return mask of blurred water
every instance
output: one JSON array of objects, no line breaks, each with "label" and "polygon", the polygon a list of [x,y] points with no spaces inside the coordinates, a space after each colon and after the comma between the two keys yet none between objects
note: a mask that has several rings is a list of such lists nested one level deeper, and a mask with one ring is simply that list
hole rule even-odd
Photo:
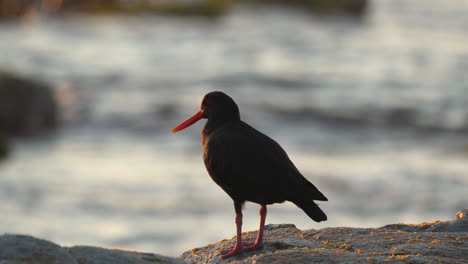
[{"label": "blurred water", "polygon": [[[294,223],[300,228],[320,228],[328,226],[378,226],[395,222],[415,222],[450,219],[457,210],[467,207],[468,179],[468,94],[468,2],[462,0],[444,1],[375,0],[368,16],[361,20],[339,17],[325,17],[284,9],[253,9],[242,8],[218,20],[186,19],[163,17],[65,17],[57,19],[45,19],[34,25],[0,24],[0,66],[36,75],[55,84],[64,113],[64,126],[51,137],[16,142],[14,155],[0,165],[0,232],[33,234],[65,245],[86,244],[179,255],[183,251],[234,235],[234,213],[230,199],[209,178],[203,166],[199,139],[203,121],[178,134],[170,134],[170,129],[195,112],[203,95],[210,90],[221,90],[231,95],[240,106],[243,119],[275,139],[285,148],[299,169],[326,194],[330,201],[320,205],[329,216],[329,221],[318,225],[291,204],[270,206],[267,223]],[[244,215],[245,230],[256,230],[258,223],[257,205],[249,204]]]}]

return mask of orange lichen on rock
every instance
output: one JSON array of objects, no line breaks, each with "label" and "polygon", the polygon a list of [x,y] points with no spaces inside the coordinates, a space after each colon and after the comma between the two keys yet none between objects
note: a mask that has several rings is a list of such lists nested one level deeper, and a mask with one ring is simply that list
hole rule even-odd
[{"label": "orange lichen on rock", "polygon": [[328,250],[328,248],[321,247],[319,248],[313,248],[313,250]]},{"label": "orange lichen on rock", "polygon": [[420,254],[412,255],[408,254],[410,255],[393,255],[388,257],[400,260],[404,260],[411,257],[419,257],[422,255]]}]

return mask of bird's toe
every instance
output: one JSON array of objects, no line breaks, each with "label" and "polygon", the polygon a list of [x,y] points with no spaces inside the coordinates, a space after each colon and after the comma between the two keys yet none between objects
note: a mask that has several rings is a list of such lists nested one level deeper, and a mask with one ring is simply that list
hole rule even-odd
[{"label": "bird's toe", "polygon": [[224,259],[232,256],[245,250],[241,247],[235,247],[231,249],[221,250],[220,253],[223,254],[219,257],[222,259]]},{"label": "bird's toe", "polygon": [[244,242],[242,243],[243,247],[247,248],[252,246],[256,243],[252,242]]},{"label": "bird's toe", "polygon": [[261,247],[262,245],[262,243],[254,242],[250,243],[246,243],[249,245],[246,245],[244,244],[245,247],[244,250],[253,250]]},{"label": "bird's toe", "polygon": [[229,248],[221,250],[220,249],[220,253],[223,255],[226,255],[235,249],[233,248]]}]

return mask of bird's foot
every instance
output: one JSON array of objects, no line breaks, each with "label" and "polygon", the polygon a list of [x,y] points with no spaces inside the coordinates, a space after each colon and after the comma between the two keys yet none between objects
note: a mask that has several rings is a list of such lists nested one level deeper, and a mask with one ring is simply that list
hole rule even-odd
[{"label": "bird's foot", "polygon": [[255,249],[261,246],[259,243],[255,242],[243,242],[241,247],[236,244],[237,245],[233,248],[231,248],[219,251],[222,255],[221,254],[221,259],[224,259],[232,256],[236,254],[244,251],[251,250]]},{"label": "bird's foot", "polygon": [[254,242],[243,242],[242,245],[243,243],[244,250],[248,250],[248,248],[249,248],[255,244]]},{"label": "bird's foot", "polygon": [[221,250],[220,253],[223,254],[219,257],[222,259],[224,259],[232,256],[245,250],[244,249],[242,246],[238,246],[236,245],[235,247],[231,249]]},{"label": "bird's foot", "polygon": [[257,241],[253,242],[249,242],[244,244],[245,247],[244,250],[253,250],[258,248],[262,246],[262,243]]}]

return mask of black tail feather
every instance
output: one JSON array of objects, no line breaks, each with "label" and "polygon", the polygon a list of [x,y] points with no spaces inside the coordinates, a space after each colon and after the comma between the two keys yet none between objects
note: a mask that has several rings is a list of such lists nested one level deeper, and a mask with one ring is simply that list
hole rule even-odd
[{"label": "black tail feather", "polygon": [[324,201],[328,201],[327,197],[326,197],[318,190],[316,186],[315,186],[304,177],[302,177],[303,182],[303,186],[306,186],[307,188],[307,194],[310,194],[312,199],[315,200]]},{"label": "black tail feather", "polygon": [[312,219],[317,222],[319,222],[327,220],[327,216],[326,215],[319,207],[319,206],[312,201],[306,201],[308,202],[302,201],[293,201],[293,203],[297,205],[300,208]]}]

